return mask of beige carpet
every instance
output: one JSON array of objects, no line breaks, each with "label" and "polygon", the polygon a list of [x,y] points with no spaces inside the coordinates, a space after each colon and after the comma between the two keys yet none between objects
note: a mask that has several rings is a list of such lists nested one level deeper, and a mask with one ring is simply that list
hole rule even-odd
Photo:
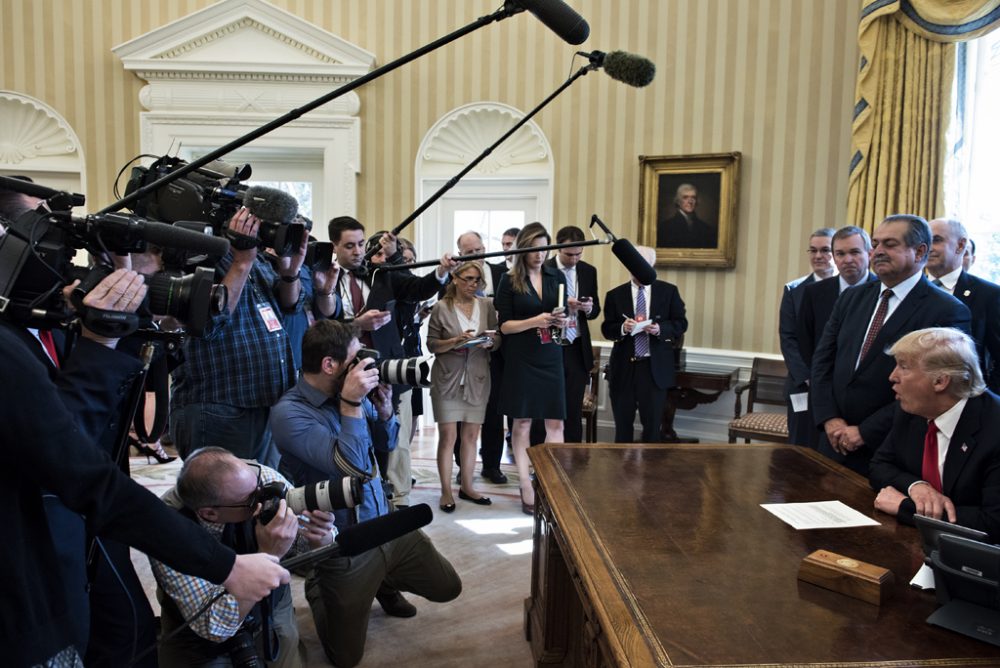
[{"label": "beige carpet", "polygon": [[[438,511],[440,488],[434,460],[415,458],[413,464],[416,483],[410,503],[427,503],[434,511],[434,520],[425,530],[441,553],[450,560],[463,580],[463,594],[450,604],[436,604],[411,595],[407,598],[418,608],[418,616],[408,619],[387,617],[376,602],[373,606],[363,667],[394,666],[407,661],[423,668],[448,668],[453,667],[500,668],[532,665],[530,649],[523,632],[523,602],[530,592],[531,519],[520,511],[516,473],[513,466],[502,466],[511,481],[499,487],[477,477],[477,489],[493,499],[493,505],[486,507],[458,500],[456,512],[449,514]],[[293,593],[308,666],[329,666],[317,639],[311,615],[303,594],[303,579],[293,576]],[[132,458],[132,477],[159,495],[173,484],[180,463],[147,466],[145,458]],[[146,558],[133,550],[133,561],[156,610],[152,579]]]}]

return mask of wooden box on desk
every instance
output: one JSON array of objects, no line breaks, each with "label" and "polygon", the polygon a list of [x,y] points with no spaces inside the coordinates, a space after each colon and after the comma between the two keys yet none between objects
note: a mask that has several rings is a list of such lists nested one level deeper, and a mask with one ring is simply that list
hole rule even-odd
[{"label": "wooden box on desk", "polygon": [[880,606],[889,596],[894,578],[892,572],[887,569],[824,550],[816,550],[802,560],[798,575],[799,579],[833,591]]}]

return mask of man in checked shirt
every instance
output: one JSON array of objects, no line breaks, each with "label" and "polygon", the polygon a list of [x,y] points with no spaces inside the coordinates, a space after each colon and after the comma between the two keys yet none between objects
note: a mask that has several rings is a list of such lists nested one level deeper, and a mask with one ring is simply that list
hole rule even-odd
[{"label": "man in checked shirt", "polygon": [[[165,668],[210,665],[230,665],[224,660],[240,647],[254,647],[258,656],[266,665],[287,668],[300,667],[299,638],[294,615],[289,585],[283,585],[258,604],[225,594],[175,636],[167,637],[220,592],[222,587],[199,578],[182,574],[151,558],[152,570],[158,584],[157,597],[161,605],[162,639],[159,649],[159,664]],[[183,515],[196,522],[238,553],[262,552],[281,558],[290,553],[304,551],[330,544],[335,535],[333,514],[318,511],[306,511],[298,518],[281,499],[275,517],[265,525],[254,519],[259,509],[258,497],[262,487],[274,481],[288,482],[272,468],[238,458],[222,448],[208,447],[190,453],[179,475],[176,487],[165,494],[163,500]]]}]

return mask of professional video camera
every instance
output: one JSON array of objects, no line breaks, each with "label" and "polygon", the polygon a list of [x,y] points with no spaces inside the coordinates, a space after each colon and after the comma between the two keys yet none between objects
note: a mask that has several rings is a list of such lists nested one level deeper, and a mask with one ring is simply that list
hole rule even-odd
[{"label": "professional video camera", "polygon": [[[71,264],[77,250],[86,250],[98,257],[145,251],[148,244],[200,252],[225,254],[228,245],[227,241],[129,215],[105,214],[76,217],[71,214],[70,207],[84,204],[83,195],[71,195],[18,179],[0,177],[0,189],[47,199],[35,209],[24,212],[11,222],[0,242],[0,315],[25,326],[49,328],[65,326],[78,315],[86,326],[101,335],[119,337],[135,332],[141,324],[139,315],[84,308],[82,300],[112,270],[105,264],[88,269]],[[185,276],[154,276],[149,285],[148,303],[154,315],[171,315],[181,320],[189,333],[200,335],[213,315],[222,312],[227,302],[226,287],[212,284],[213,274],[208,271]],[[61,289],[79,278],[81,282],[71,295],[77,314],[67,308]]]},{"label": "professional video camera", "polygon": [[[251,177],[251,165],[234,166],[219,160],[194,170],[139,199],[131,208],[136,214],[181,226],[208,224],[215,235],[227,237],[235,249],[244,250],[255,247],[272,249],[280,256],[288,256],[298,249],[306,232],[304,224],[293,222],[298,210],[298,204],[294,197],[280,190],[263,186],[247,186],[244,182]],[[126,190],[126,196],[185,166],[187,162],[178,157],[162,156],[148,167],[134,166]],[[262,220],[257,239],[251,239],[231,232],[225,225],[242,205]],[[181,267],[191,263],[191,257],[174,258],[166,257],[167,266]]]},{"label": "professional video camera", "polygon": [[308,510],[320,510],[330,512],[335,510],[352,509],[362,502],[362,479],[354,476],[345,476],[338,480],[328,480],[290,489],[281,481],[275,481],[263,486],[256,496],[256,500],[262,505],[258,520],[263,524],[268,524],[275,516],[281,499],[285,499],[288,506],[296,515]]}]

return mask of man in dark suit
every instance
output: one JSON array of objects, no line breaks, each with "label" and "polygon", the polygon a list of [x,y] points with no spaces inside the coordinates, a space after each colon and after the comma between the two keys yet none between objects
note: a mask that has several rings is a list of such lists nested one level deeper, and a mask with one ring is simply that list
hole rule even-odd
[{"label": "man in dark suit", "polygon": [[[563,363],[565,374],[566,418],[564,424],[564,440],[568,443],[583,442],[582,413],[582,402],[589,380],[594,360],[588,321],[596,318],[600,313],[596,268],[582,260],[583,247],[571,247],[558,250],[554,258],[547,260],[545,264],[564,273],[567,280],[567,302],[570,314],[570,323],[566,331],[566,339],[572,343],[563,347]],[[556,236],[556,244],[583,242],[586,238],[584,232],[577,226],[565,226],[558,230]],[[544,420],[533,420],[531,438],[532,445],[545,441]]]},{"label": "man in dark suit", "polygon": [[784,386],[790,443],[807,446],[810,429],[809,416],[806,406],[810,369],[801,356],[797,330],[798,315],[801,310],[804,292],[807,287],[831,276],[836,272],[832,258],[831,239],[836,231],[831,228],[821,228],[811,234],[807,251],[812,271],[809,275],[793,280],[785,285],[779,311],[779,343],[788,371]]},{"label": "man in dark suit", "polygon": [[[614,343],[608,366],[609,394],[615,422],[615,442],[629,443],[634,441],[633,423],[637,406],[643,427],[642,442],[660,442],[662,416],[667,390],[675,384],[673,341],[687,330],[685,306],[675,285],[657,279],[651,286],[644,286],[633,275],[630,281],[609,291],[606,296],[601,330],[604,337]],[[638,247],[638,251],[651,266],[655,263],[655,250],[648,247]]]},{"label": "man in dark suit", "polygon": [[957,221],[945,219],[931,220],[932,244],[927,265],[927,272],[933,283],[964,303],[972,313],[972,337],[976,343],[985,382],[993,392],[1000,392],[1000,326],[1000,286],[970,274],[962,266],[970,241],[963,225]]},{"label": "man in dark suit", "polygon": [[847,291],[838,299],[815,352],[812,368],[812,391],[814,414],[817,426],[823,429],[820,439],[820,452],[864,475],[868,474],[868,463],[874,450],[883,441],[891,426],[894,397],[888,378],[893,368],[892,359],[883,352],[905,333],[929,327],[950,326],[969,332],[970,310],[957,300],[932,286],[922,275],[931,241],[930,226],[920,216],[897,214],[887,218],[877,227],[873,236],[873,270],[880,279]]},{"label": "man in dark suit", "polygon": [[899,401],[889,435],[872,457],[870,477],[872,488],[878,492],[875,507],[910,525],[916,513],[988,532],[992,541],[1000,541],[1000,398],[985,388],[974,344],[970,337],[953,329],[934,328],[911,332],[895,343],[890,351],[897,363],[890,378]]},{"label": "man in dark suit", "polygon": [[699,218],[695,212],[698,200],[697,190],[692,184],[680,184],[675,194],[674,203],[677,209],[676,215],[659,221],[657,235],[657,247],[672,248],[715,248],[718,244],[718,229]]},{"label": "man in dark suit", "polygon": [[[871,242],[867,232],[855,226],[847,226],[837,231],[832,240],[833,260],[837,268],[838,275],[804,286],[796,326],[799,354],[806,367],[810,370],[815,348],[832,311],[835,303],[841,293],[846,290],[877,278],[869,269]],[[816,428],[810,400],[808,410],[797,414],[808,416],[808,423],[804,430],[807,446],[817,450],[819,443],[819,432]]]}]

